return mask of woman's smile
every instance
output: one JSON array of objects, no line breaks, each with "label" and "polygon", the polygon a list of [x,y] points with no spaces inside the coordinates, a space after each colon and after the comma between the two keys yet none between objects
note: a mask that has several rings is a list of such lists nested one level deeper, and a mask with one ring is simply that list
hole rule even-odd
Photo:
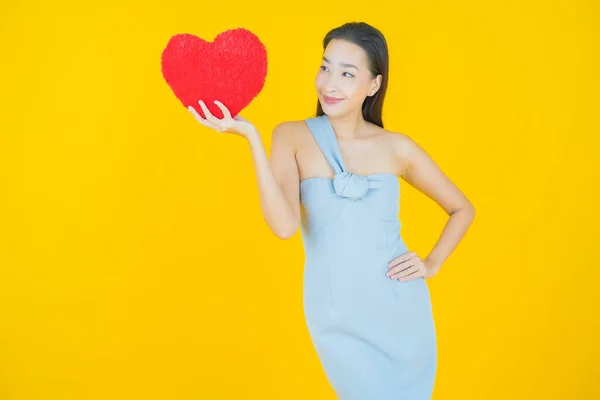
[{"label": "woman's smile", "polygon": [[342,101],[344,99],[340,99],[323,95],[323,99],[325,103],[330,104],[336,104]]}]

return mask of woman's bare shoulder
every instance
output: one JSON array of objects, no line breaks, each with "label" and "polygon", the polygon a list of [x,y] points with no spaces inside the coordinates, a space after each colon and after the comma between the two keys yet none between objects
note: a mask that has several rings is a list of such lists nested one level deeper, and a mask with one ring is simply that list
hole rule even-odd
[{"label": "woman's bare shoulder", "polygon": [[418,146],[415,140],[409,135],[401,131],[379,128],[381,137],[382,137],[386,144],[393,152],[395,156],[399,161],[402,166],[401,171],[403,176],[410,160],[411,153],[413,153]]},{"label": "woman's bare shoulder", "polygon": [[303,130],[308,128],[303,120],[288,120],[286,121],[282,121],[276,124],[273,129],[271,140],[273,148],[286,148],[290,150],[295,154],[300,146],[299,146],[302,142]]},{"label": "woman's bare shoulder", "polygon": [[407,134],[403,132],[399,131],[386,129],[377,127],[378,135],[388,144],[398,151],[404,151],[414,143],[413,139]]},{"label": "woman's bare shoulder", "polygon": [[289,130],[293,131],[306,126],[306,124],[304,120],[285,120],[287,121],[282,121],[276,124],[274,129],[280,130]]},{"label": "woman's bare shoulder", "polygon": [[378,126],[376,128],[380,135],[384,136],[387,139],[392,140],[390,141],[400,142],[407,139],[410,139],[408,135],[401,131],[395,130],[385,129]]},{"label": "woman's bare shoulder", "polygon": [[307,130],[308,128],[304,120],[288,120],[277,123],[273,129],[273,139],[276,139],[277,135],[279,137],[277,139],[282,140],[296,144],[302,137],[303,132]]}]

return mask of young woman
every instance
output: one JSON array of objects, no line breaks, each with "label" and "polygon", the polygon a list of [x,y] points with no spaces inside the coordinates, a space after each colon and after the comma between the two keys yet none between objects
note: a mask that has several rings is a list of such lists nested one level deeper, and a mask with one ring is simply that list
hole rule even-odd
[{"label": "young woman", "polygon": [[[384,130],[382,120],[382,109],[388,81],[388,53],[386,40],[380,31],[365,23],[346,23],[329,32],[323,41],[324,55],[315,81],[318,98],[316,116],[302,120],[282,122],[273,131],[270,161],[267,156],[257,129],[240,115],[233,117],[222,103],[214,101],[223,112],[224,119],[214,118],[203,102],[198,102],[207,118],[202,118],[192,106],[188,108],[200,123],[217,131],[239,134],[248,140],[253,156],[264,218],[276,236],[283,239],[291,238],[300,227],[305,252],[303,304],[308,330],[325,372],[339,398],[346,400],[430,400],[433,391],[437,361],[436,335],[429,290],[425,280],[433,277],[461,240],[474,218],[474,207],[420,146],[406,134]],[[431,252],[424,259],[406,247],[400,234],[399,207],[400,186],[398,176],[435,201],[448,213],[449,219]]]}]

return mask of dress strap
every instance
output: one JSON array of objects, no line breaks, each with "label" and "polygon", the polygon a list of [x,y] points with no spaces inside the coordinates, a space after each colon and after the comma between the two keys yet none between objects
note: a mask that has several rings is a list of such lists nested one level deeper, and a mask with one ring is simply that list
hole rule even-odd
[{"label": "dress strap", "polygon": [[354,200],[361,200],[367,193],[370,186],[369,180],[367,176],[361,176],[347,171],[335,132],[327,116],[325,114],[317,117],[306,119],[305,120],[311,131],[317,143],[335,174],[332,182],[336,195]]},{"label": "dress strap", "polygon": [[305,120],[314,138],[336,175],[346,171],[346,167],[342,158],[341,151],[333,128],[326,114],[317,117],[311,118]]}]

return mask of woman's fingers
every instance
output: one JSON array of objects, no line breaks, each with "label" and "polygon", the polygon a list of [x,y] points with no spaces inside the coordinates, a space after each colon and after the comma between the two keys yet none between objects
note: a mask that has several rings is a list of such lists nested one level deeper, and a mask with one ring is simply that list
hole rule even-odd
[{"label": "woman's fingers", "polygon": [[408,273],[410,273],[410,270],[415,264],[408,262],[406,262],[400,266],[397,266],[393,268],[390,268],[386,273],[387,276],[393,279],[396,279],[402,275]]},{"label": "woman's fingers", "polygon": [[209,121],[205,119],[197,112],[193,106],[189,106],[188,109],[200,124],[220,132],[221,130],[218,126]]},{"label": "woman's fingers", "polygon": [[385,274],[390,278],[395,280],[404,281],[409,280],[419,276],[422,276],[425,268],[422,259],[414,252],[407,252],[388,263],[388,270]]},{"label": "woman's fingers", "polygon": [[203,119],[193,106],[187,106],[189,112],[194,116],[197,121],[204,125],[208,125],[208,122]]},{"label": "woman's fingers", "polygon": [[413,265],[401,271],[396,272],[389,275],[389,278],[393,280],[403,280],[403,278],[409,277],[419,271],[416,265]]},{"label": "woman's fingers", "polygon": [[398,277],[397,280],[400,281],[406,281],[411,280],[418,277],[423,276],[423,274],[422,272],[421,274],[419,269],[415,269],[415,270],[406,275]]},{"label": "woman's fingers", "polygon": [[400,271],[395,270],[389,275],[390,279],[395,280],[404,281],[412,279],[416,277],[423,276],[425,271],[424,267],[421,262],[416,262],[409,266],[410,267],[405,268]]},{"label": "woman's fingers", "polygon": [[413,251],[408,251],[391,260],[388,264],[388,268],[391,268],[407,261],[414,257],[418,257],[418,255]]},{"label": "woman's fingers", "polygon": [[[205,116],[204,118],[196,111],[194,107],[189,106],[188,109],[202,125],[209,127],[219,132],[226,132],[237,133],[247,137],[249,129],[254,129],[250,123],[246,119],[239,115],[236,115],[233,119],[231,113],[227,107],[221,102],[215,99],[214,104],[222,111],[223,117],[221,120],[212,114],[206,105],[203,100],[197,100]],[[240,124],[240,122],[245,122],[245,124]]]},{"label": "woman's fingers", "polygon": [[213,116],[211,112],[210,112],[205,104],[202,100],[199,100],[198,102],[202,109],[204,113],[206,118],[205,119],[210,122],[217,126],[222,130],[223,128],[221,127],[220,120]]},{"label": "woman's fingers", "polygon": [[223,113],[225,119],[231,119],[232,117],[230,112],[227,107],[217,100],[215,100],[214,103],[220,108]]}]

